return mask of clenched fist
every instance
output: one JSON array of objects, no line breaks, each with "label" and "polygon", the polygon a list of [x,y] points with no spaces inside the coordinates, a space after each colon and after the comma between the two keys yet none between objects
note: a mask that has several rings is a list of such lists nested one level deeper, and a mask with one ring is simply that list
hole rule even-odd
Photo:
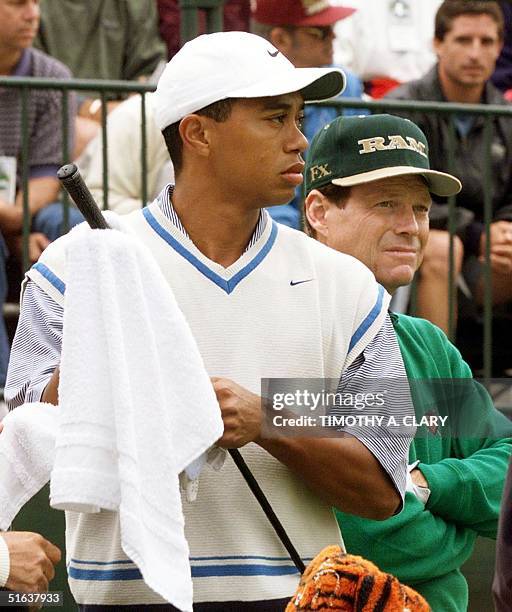
[{"label": "clenched fist", "polygon": [[59,549],[40,535],[35,533],[10,531],[1,533],[0,535],[5,541],[9,550],[10,572],[5,587],[13,591],[22,592],[46,592],[50,582],[55,574],[54,566],[61,560],[61,553]]},{"label": "clenched fist", "polygon": [[224,433],[216,445],[225,448],[238,448],[258,438],[261,430],[262,416],[261,398],[257,395],[252,393],[229,379],[215,377],[211,379],[221,410],[224,427]]}]

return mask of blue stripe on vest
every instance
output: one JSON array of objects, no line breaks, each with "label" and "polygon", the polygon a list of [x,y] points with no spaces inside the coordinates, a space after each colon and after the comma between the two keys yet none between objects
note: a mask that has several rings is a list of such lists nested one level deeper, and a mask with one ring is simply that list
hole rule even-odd
[{"label": "blue stripe on vest", "polygon": [[244,564],[236,565],[208,565],[200,566],[194,565],[191,569],[193,578],[215,577],[234,576],[282,576],[286,575],[299,574],[297,569],[294,565],[278,566],[271,566],[259,564],[243,565]]},{"label": "blue stripe on vest", "polygon": [[142,580],[142,575],[138,568],[107,570],[77,568],[69,566],[68,569],[68,573],[69,577],[76,580],[93,581],[125,581]]},{"label": "blue stripe on vest", "polygon": [[44,264],[37,262],[31,267],[37,271],[46,279],[64,296],[65,290],[65,283],[58,277]]},{"label": "blue stripe on vest", "polygon": [[380,285],[378,285],[378,294],[376,302],[372,309],[366,317],[359,326],[356,331],[353,335],[350,342],[348,351],[349,353],[374,322],[382,310],[382,306],[384,294],[384,288]]},{"label": "blue stripe on vest", "polygon": [[[193,578],[237,576],[280,576],[298,574],[298,570],[292,565],[269,565],[268,564],[254,564],[193,565],[190,570]],[[69,566],[68,571],[69,577],[76,580],[93,581],[125,581],[142,580],[142,575],[138,568],[114,569],[92,569],[80,568]],[[88,563],[100,564],[109,562],[87,562]],[[112,564],[120,562],[110,562]],[[288,560],[286,557],[281,559]],[[73,560],[75,563],[80,561]]]},{"label": "blue stripe on vest", "polygon": [[[255,560],[276,561],[290,561],[290,556],[280,557],[272,557],[257,555],[234,555],[232,556],[208,556],[190,557],[190,561],[210,561],[215,560],[219,561],[228,560],[247,560],[251,559]],[[310,561],[314,558],[310,557],[304,557],[302,561]]]},{"label": "blue stripe on vest", "polygon": [[124,560],[103,561],[85,560],[81,560],[72,558],[71,563],[91,565],[113,565],[128,564],[135,565],[134,562],[128,559]]}]

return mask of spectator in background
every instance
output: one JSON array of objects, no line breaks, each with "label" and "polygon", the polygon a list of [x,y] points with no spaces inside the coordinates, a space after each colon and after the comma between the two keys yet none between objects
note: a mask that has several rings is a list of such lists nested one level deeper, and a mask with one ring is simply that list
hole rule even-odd
[{"label": "spectator in background", "polygon": [[[436,14],[434,47],[439,61],[426,75],[391,92],[388,98],[407,100],[430,100],[442,102],[473,103],[504,105],[506,101],[490,80],[502,46],[504,26],[502,13],[498,2],[477,0],[445,0]],[[458,233],[464,244],[464,276],[478,304],[483,302],[483,284],[481,265],[485,251],[484,216],[484,184],[486,152],[484,118],[461,114],[454,116],[455,131],[454,172],[462,180],[463,188],[456,198],[458,210]],[[508,117],[493,117],[492,121],[493,133],[490,151],[492,186],[491,260],[494,304],[506,303],[512,299],[512,124]],[[430,158],[433,169],[441,170],[448,160],[449,116],[423,112],[410,114],[425,133],[430,144]],[[446,229],[447,209],[442,199],[436,199],[442,206],[436,208],[432,220],[438,229]],[[447,261],[447,249],[430,254],[442,261]],[[432,293],[429,301],[434,305],[440,302],[439,296]]]},{"label": "spectator in background", "polygon": [[[334,25],[340,20],[344,19],[353,13],[355,9],[332,5],[328,2],[311,3],[306,0],[254,0],[251,5],[251,31],[268,40],[297,67],[319,67],[333,64]],[[309,142],[319,129],[334,119],[340,112],[334,107],[323,107],[312,105],[305,105],[303,131]],[[300,187],[293,201],[286,205],[268,209],[275,220],[296,229],[301,228],[302,190]],[[363,91],[362,84],[358,78],[343,67],[346,78],[346,86],[341,96],[361,99]],[[345,109],[343,114],[365,114],[365,109]]]},{"label": "spectator in background", "polygon": [[[160,35],[167,45],[168,57],[170,59],[175,55],[181,46],[180,27],[180,9],[178,0],[157,0]],[[227,0],[224,5],[224,31],[249,31],[250,6],[250,0]],[[206,21],[204,11],[200,11],[199,33],[206,33]]]},{"label": "spectator in background", "polygon": [[[28,132],[29,136],[28,165],[28,199],[30,212],[32,216],[32,233],[30,237],[30,257],[34,262],[49,242],[62,234],[63,206],[57,201],[60,186],[55,174],[62,161],[62,142],[61,93],[50,90],[33,90],[28,97]],[[0,156],[3,188],[0,194],[0,309],[5,299],[7,290],[5,263],[7,253],[4,238],[13,248],[20,248],[23,221],[22,158],[21,98],[19,90],[3,88],[0,92]],[[57,60],[31,47],[39,22],[39,3],[35,0],[23,0],[15,3],[9,0],[0,0],[0,75],[26,77],[46,77],[65,80],[71,76],[69,70]],[[3,317],[0,321],[0,386],[4,385],[9,351]],[[76,209],[70,208],[70,226],[83,219]],[[70,117],[70,124],[74,119],[74,113]],[[70,106],[74,108],[73,98]]]},{"label": "spectator in background", "polygon": [[[174,181],[173,167],[161,132],[155,124],[152,100],[154,94],[146,94],[146,155],[147,169],[146,178],[148,202],[142,202],[141,122],[141,102],[139,96],[133,96],[123,102],[109,114],[107,120],[108,158],[108,208],[119,214],[125,214],[141,208],[145,204],[154,200],[166,184]],[[93,196],[100,207],[104,205],[103,180],[103,151],[102,136],[100,132],[88,145],[80,163],[83,177]]]},{"label": "spectator in background", "polygon": [[[153,0],[64,0],[57,2],[50,0],[40,0],[41,22],[35,46],[66,64],[76,78],[131,80],[144,80],[152,74],[160,62],[165,61],[165,46],[158,33],[156,4]],[[79,97],[79,114],[77,122],[75,157],[79,155],[87,143],[98,132],[101,119],[101,106],[98,93]],[[109,96],[108,110],[112,109],[119,101],[118,97]]]},{"label": "spectator in background", "polygon": [[350,0],[343,0],[343,4],[348,4],[357,8],[357,12],[349,18],[336,24],[335,60],[355,72],[365,83],[365,91],[374,98],[382,97],[386,92],[400,84],[420,77],[436,62],[432,47],[434,15],[442,0]]}]

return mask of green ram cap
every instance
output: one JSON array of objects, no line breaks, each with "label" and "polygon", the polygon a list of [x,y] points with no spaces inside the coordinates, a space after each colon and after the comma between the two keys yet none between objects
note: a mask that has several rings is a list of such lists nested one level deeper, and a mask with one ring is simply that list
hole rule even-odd
[{"label": "green ram cap", "polygon": [[461,182],[452,175],[430,169],[427,140],[420,128],[410,120],[387,114],[378,115],[339,117],[320,130],[313,139],[308,155],[305,173],[305,186],[306,192],[332,184],[348,187],[389,177],[413,174],[418,174],[425,178],[429,191],[436,195],[445,197],[458,193],[461,189]]}]

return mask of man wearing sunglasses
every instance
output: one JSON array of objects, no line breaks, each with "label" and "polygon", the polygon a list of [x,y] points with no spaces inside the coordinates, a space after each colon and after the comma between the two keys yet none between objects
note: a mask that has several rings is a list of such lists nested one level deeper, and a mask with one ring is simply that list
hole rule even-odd
[{"label": "man wearing sunglasses", "polygon": [[[354,13],[355,9],[341,6],[334,6],[324,0],[255,0],[251,0],[251,31],[267,39],[298,68],[308,68],[332,65],[333,59],[334,24]],[[307,105],[305,109],[303,131],[309,142],[319,129],[333,120],[340,112],[334,107],[326,107]],[[288,204],[268,209],[275,220],[297,229],[301,228],[300,215],[302,204],[302,192],[298,188],[296,197]],[[362,83],[356,76],[343,68],[346,78],[346,86],[342,96],[353,98],[361,98],[363,91]],[[366,114],[365,109],[344,109],[343,115]]]}]

